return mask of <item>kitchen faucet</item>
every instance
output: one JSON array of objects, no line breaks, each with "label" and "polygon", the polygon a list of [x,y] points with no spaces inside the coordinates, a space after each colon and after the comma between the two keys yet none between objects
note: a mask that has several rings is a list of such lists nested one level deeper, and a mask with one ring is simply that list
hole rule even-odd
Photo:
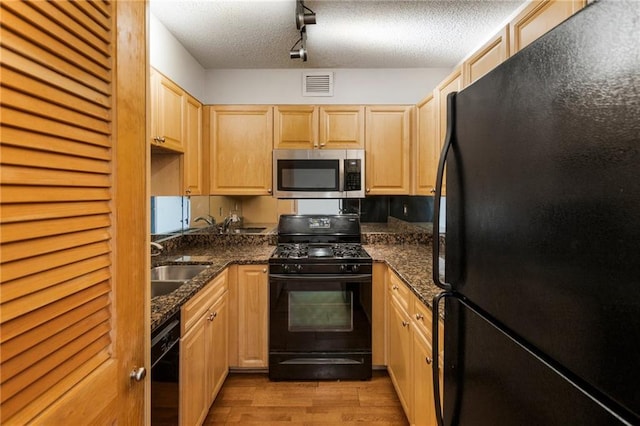
[{"label": "kitchen faucet", "polygon": [[229,227],[233,219],[231,216],[229,216],[225,218],[222,224],[220,232],[223,233],[227,233],[229,229]]},{"label": "kitchen faucet", "polygon": [[202,221],[206,222],[209,226],[213,226],[216,222],[215,223],[215,218],[210,215],[205,216],[199,216],[194,219],[194,223],[197,222]]},{"label": "kitchen faucet", "polygon": [[[152,242],[150,243],[152,247],[151,256],[154,257],[160,255],[163,249],[163,247],[161,244],[154,242]],[[153,249],[154,247],[160,251],[155,252],[154,254]]]}]

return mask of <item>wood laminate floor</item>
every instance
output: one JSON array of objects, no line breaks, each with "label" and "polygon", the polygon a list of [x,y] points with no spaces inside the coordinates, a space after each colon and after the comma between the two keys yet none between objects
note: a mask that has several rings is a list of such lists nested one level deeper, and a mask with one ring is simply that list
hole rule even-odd
[{"label": "wood laminate floor", "polygon": [[270,382],[266,374],[233,373],[229,375],[209,412],[204,425],[250,424],[271,425],[367,425],[409,425],[388,374],[383,371],[374,371],[372,381],[336,381]]}]

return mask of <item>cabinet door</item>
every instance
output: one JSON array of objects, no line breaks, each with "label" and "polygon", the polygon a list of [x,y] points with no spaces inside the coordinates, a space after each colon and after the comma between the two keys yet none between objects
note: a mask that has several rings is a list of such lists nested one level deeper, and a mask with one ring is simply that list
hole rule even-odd
[{"label": "cabinet door", "polygon": [[509,57],[509,40],[507,27],[505,27],[494,36],[463,63],[463,78],[465,87],[474,82],[503,62]]},{"label": "cabinet door", "polygon": [[[462,76],[461,69],[459,67],[436,87],[435,92],[438,106],[437,110],[438,136],[438,150],[440,151],[444,143],[447,127],[447,95],[453,92],[459,92],[462,88]],[[446,178],[444,178],[442,186],[442,195],[446,195]]]},{"label": "cabinet door", "polygon": [[368,106],[366,110],[366,191],[367,195],[392,195],[409,194],[410,188],[410,147],[411,135],[410,131],[412,106]]},{"label": "cabinet door", "polygon": [[541,36],[584,7],[586,0],[544,0],[532,2],[513,19],[510,24],[510,51],[511,55],[516,53]]},{"label": "cabinet door", "polygon": [[365,145],[365,115],[363,106],[351,105],[339,106],[341,105],[333,105],[319,107],[319,147],[331,149],[363,149]]},{"label": "cabinet door", "polygon": [[440,153],[439,144],[437,138],[437,127],[436,116],[437,106],[433,94],[431,94],[417,105],[417,130],[415,164],[416,173],[414,173],[415,183],[415,193],[418,195],[433,195],[435,186],[435,183],[438,161]]},{"label": "cabinet door", "polygon": [[151,80],[152,88],[151,93],[152,115],[152,145],[169,150],[181,152],[184,150],[183,143],[183,98],[185,94],[183,90],[173,82],[166,78],[156,71],[152,71]]},{"label": "cabinet door", "polygon": [[180,411],[181,425],[194,425],[201,424],[204,420],[209,409],[207,372],[208,364],[208,343],[207,343],[209,327],[207,315],[200,318],[180,340]]},{"label": "cabinet door", "polygon": [[272,106],[248,105],[250,106],[218,106],[211,108],[210,113],[210,195],[266,195],[271,194],[272,164]]},{"label": "cabinet door", "polygon": [[433,394],[432,357],[432,350],[431,345],[425,336],[414,329],[413,334],[413,350],[412,357],[413,367],[414,397],[413,424],[416,426],[436,426],[435,407]]},{"label": "cabinet door", "polygon": [[396,302],[394,297],[390,295],[388,306],[388,370],[391,378],[407,416],[411,417],[411,408],[413,404],[413,392],[411,372],[411,355],[412,341],[409,317],[405,310]]},{"label": "cabinet door", "polygon": [[194,98],[187,95],[185,101],[185,112],[184,133],[185,148],[183,168],[184,183],[186,195],[202,195],[203,175],[202,146],[202,105]]},{"label": "cabinet door", "polygon": [[238,286],[237,290],[238,298],[238,367],[263,368],[268,367],[268,270],[267,265],[239,265],[238,270]]},{"label": "cabinet door", "polygon": [[217,395],[228,373],[228,311],[228,292],[225,292],[210,309],[207,318],[207,357],[204,359],[208,366],[207,402],[207,410]]},{"label": "cabinet door", "polygon": [[305,149],[318,148],[318,110],[316,106],[299,105],[295,106],[274,106],[274,132],[273,145],[274,149]]}]

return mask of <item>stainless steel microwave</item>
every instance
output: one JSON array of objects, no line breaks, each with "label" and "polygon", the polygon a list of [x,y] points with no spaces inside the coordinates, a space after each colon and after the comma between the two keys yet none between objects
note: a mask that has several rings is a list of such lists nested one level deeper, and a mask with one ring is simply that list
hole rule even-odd
[{"label": "stainless steel microwave", "polygon": [[273,150],[273,178],[274,196],[278,198],[364,198],[365,170],[365,154],[363,149],[311,149],[309,150]]}]

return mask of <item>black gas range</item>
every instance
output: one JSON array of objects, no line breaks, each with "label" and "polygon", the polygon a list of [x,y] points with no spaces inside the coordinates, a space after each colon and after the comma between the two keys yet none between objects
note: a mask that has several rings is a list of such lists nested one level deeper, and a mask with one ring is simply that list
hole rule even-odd
[{"label": "black gas range", "polygon": [[360,223],[357,215],[281,215],[278,228],[278,246],[269,260],[270,314],[269,372],[271,380],[367,379],[371,377],[371,313],[372,259],[361,246]]}]

